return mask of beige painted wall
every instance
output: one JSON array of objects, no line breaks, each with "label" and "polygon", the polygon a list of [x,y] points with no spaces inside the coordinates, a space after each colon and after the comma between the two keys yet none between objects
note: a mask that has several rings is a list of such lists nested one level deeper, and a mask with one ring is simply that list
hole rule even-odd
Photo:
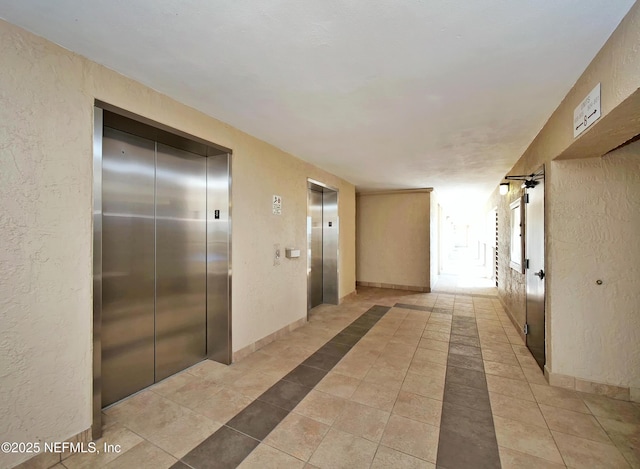
[{"label": "beige painted wall", "polygon": [[[0,201],[0,325],[0,434],[5,441],[61,441],[91,426],[92,236],[92,132],[94,99],[98,99],[202,138],[233,149],[233,349],[239,349],[306,315],[306,259],[281,261],[281,266],[273,267],[273,243],[306,249],[306,177],[311,177],[340,189],[340,290],[341,298],[355,290],[355,186],[281,151],[226,124],[187,107],[136,82],[0,20]],[[283,215],[277,216],[271,214],[271,198],[274,193],[283,196]],[[29,455],[0,455],[0,466],[13,465]]]},{"label": "beige painted wall", "polygon": [[499,195],[497,188],[493,193],[485,207],[487,212],[497,206],[498,220],[498,291],[502,301],[521,329],[526,321],[526,290],[525,275],[510,267],[510,247],[511,235],[510,204],[524,194],[518,183],[512,183],[508,194],[504,196]]},{"label": "beige painted wall", "polygon": [[[618,268],[612,258],[601,258],[578,242],[563,242],[570,231],[577,228],[578,219],[587,222],[581,229],[590,233],[584,241],[587,245],[595,239],[607,240],[610,234],[624,231],[627,222],[614,213],[602,219],[602,203],[609,205],[620,195],[609,186],[617,177],[616,163],[623,167],[631,163],[596,162],[600,159],[575,165],[559,162],[564,159],[599,157],[640,132],[640,56],[637,52],[640,45],[640,3],[636,3],[508,174],[530,174],[544,164],[546,173],[546,190],[545,229],[547,234],[545,268],[547,274],[546,285],[547,369],[551,372],[619,386],[638,386],[637,377],[620,358],[625,357],[634,364],[638,353],[637,342],[632,346],[629,336],[622,337],[622,344],[612,343],[622,323],[636,324],[627,313],[609,317],[610,321],[601,319],[608,314],[597,307],[598,302],[587,302],[582,299],[599,295],[592,277],[595,272],[615,272]],[[513,191],[506,197],[499,196],[496,190],[487,203],[487,210],[498,204],[500,231],[500,269],[499,294],[521,327],[526,322],[524,276],[508,268],[509,238],[508,205],[520,191],[513,185]],[[573,136],[573,111],[597,83],[601,83],[602,117],[576,140]],[[590,364],[582,348],[588,341],[593,348],[587,355],[600,354],[602,360]],[[625,282],[616,282],[629,307],[631,294]],[[640,254],[632,249],[626,262],[640,263]],[[626,179],[622,191],[634,192],[634,181]],[[584,273],[568,268],[578,260],[581,266],[589,268]],[[640,277],[632,270],[627,270],[631,282],[640,283]],[[589,320],[596,315],[601,315],[597,323],[601,329],[597,332]],[[574,182],[578,181],[599,187],[601,191],[593,191]],[[574,208],[581,206],[583,213],[568,210],[573,200]],[[568,328],[567,317],[574,320],[573,329]],[[590,281],[582,281],[588,272]],[[574,322],[581,316],[585,321]],[[578,335],[583,339],[569,338]]]},{"label": "beige painted wall", "polygon": [[[636,142],[603,158],[554,162],[552,176],[549,182],[554,188],[554,196],[549,202],[548,210],[554,214],[554,229],[549,235],[550,256],[554,259],[553,280],[555,294],[549,298],[549,306],[553,313],[550,326],[556,338],[551,345],[554,358],[553,372],[593,381],[640,388],[640,142]],[[599,278],[603,283],[599,286],[595,283]]]},{"label": "beige painted wall", "polygon": [[357,281],[417,287],[430,287],[430,194],[427,190],[419,192],[415,191],[363,193],[357,195],[356,205],[357,263]]}]

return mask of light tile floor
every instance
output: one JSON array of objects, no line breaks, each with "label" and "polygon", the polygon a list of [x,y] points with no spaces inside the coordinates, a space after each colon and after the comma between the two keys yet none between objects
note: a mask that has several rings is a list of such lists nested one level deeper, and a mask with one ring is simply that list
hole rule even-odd
[{"label": "light tile floor", "polygon": [[[189,467],[177,461],[231,419],[275,383],[373,305],[393,306],[374,326],[247,457],[240,468],[436,468],[447,369],[484,370],[502,468],[640,468],[640,405],[548,386],[491,288],[482,289],[481,296],[469,296],[479,290],[461,290],[452,285],[449,293],[419,294],[394,290],[361,288],[356,298],[339,306],[324,305],[314,309],[308,324],[229,367],[207,360],[104,411],[104,437],[98,442],[121,445],[122,453],[78,454],[66,458],[55,468],[147,468]],[[477,336],[451,335],[452,317],[476,318]],[[397,303],[431,308],[433,312],[393,307]],[[450,345],[461,355],[450,355]],[[482,356],[473,356],[477,346]],[[466,374],[461,379],[470,379],[474,375]],[[464,404],[473,409],[474,401]]]}]

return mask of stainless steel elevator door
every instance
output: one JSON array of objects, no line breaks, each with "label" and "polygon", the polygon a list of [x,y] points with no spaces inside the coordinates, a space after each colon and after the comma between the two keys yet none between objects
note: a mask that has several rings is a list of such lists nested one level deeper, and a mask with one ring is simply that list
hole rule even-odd
[{"label": "stainless steel elevator door", "polygon": [[102,349],[102,406],[108,405],[154,383],[154,187],[155,171],[154,156],[155,142],[105,127],[103,137],[103,161],[102,176],[103,190]]},{"label": "stainless steel elevator door", "polygon": [[323,248],[322,252],[323,270],[323,295],[322,302],[330,304],[338,304],[338,277],[337,273],[338,265],[338,251],[339,237],[338,214],[338,192],[327,190],[322,193],[322,238]]},{"label": "stainless steel elevator door", "polygon": [[323,193],[309,189],[308,192],[308,225],[309,232],[308,247],[309,251],[308,256],[308,287],[309,291],[308,295],[309,309],[323,303]]},{"label": "stainless steel elevator door", "polygon": [[156,382],[204,359],[206,355],[206,206],[207,195],[206,158],[158,143],[156,158]]}]

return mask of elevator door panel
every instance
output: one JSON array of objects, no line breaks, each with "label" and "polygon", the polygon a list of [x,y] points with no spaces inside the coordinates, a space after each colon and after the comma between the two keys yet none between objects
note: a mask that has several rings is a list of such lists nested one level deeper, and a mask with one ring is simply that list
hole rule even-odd
[{"label": "elevator door panel", "polygon": [[308,286],[309,290],[309,309],[323,303],[323,227],[323,193],[309,189],[308,194],[308,211],[310,236],[308,242],[309,256],[308,254],[309,270]]},{"label": "elevator door panel", "polygon": [[204,359],[206,354],[206,161],[203,157],[157,143],[156,161],[156,382]]},{"label": "elevator door panel", "polygon": [[338,251],[339,234],[338,219],[338,193],[334,191],[326,191],[322,193],[323,201],[322,211],[323,273],[323,302],[330,304],[338,304],[338,277],[337,273],[338,265],[338,261],[337,257]]},{"label": "elevator door panel", "polygon": [[103,167],[102,172],[103,194],[102,353],[102,405],[106,406],[142,389],[154,382],[154,155],[155,142],[105,127],[103,138]]}]

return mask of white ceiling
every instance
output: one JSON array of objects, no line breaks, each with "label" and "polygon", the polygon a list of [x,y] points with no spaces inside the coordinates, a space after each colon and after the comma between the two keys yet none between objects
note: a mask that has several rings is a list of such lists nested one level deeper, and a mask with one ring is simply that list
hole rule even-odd
[{"label": "white ceiling", "polygon": [[362,189],[435,187],[445,203],[483,201],[522,153],[632,5],[632,0],[171,0],[0,0],[0,17],[25,28],[137,80],[350,181]]}]

